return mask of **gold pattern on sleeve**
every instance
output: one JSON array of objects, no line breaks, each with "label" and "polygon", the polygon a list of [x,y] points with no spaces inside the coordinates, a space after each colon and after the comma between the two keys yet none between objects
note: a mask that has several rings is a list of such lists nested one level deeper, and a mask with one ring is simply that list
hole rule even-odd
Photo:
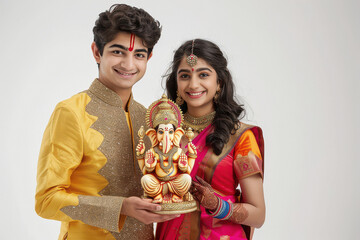
[{"label": "gold pattern on sleeve", "polygon": [[239,180],[255,174],[260,173],[261,177],[263,177],[262,168],[262,160],[255,155],[252,151],[250,151],[247,156],[241,156],[239,153],[234,162],[234,165],[235,173],[238,179]]},{"label": "gold pattern on sleeve", "polygon": [[[100,196],[102,197],[94,196],[79,196],[79,204],[76,206],[68,206],[61,209],[63,212],[75,220],[80,220],[85,223],[94,226],[114,232],[119,232],[118,221],[120,215],[120,211],[123,199],[122,197],[108,196]],[[115,213],[114,209],[119,209]]]}]

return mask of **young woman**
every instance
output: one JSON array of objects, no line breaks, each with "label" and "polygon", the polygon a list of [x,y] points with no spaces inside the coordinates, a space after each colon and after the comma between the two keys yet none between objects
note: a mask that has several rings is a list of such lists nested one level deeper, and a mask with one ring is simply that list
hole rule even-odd
[{"label": "young woman", "polygon": [[[200,211],[182,215],[178,218],[164,223],[158,223],[156,237],[158,239],[251,239],[252,229],[261,227],[265,218],[265,207],[263,189],[263,170],[264,148],[262,130],[258,127],[245,124],[238,120],[244,115],[244,107],[234,100],[234,86],[231,75],[227,67],[227,61],[218,46],[211,42],[200,39],[185,42],[175,53],[172,66],[166,81],[166,85],[168,97],[179,104],[184,114],[183,129],[191,127],[195,133],[193,143],[197,146],[198,156],[192,172],[193,184],[191,190],[194,197],[200,204]],[[182,146],[186,146],[186,139],[183,139]],[[237,189],[240,184],[241,194]]]}]

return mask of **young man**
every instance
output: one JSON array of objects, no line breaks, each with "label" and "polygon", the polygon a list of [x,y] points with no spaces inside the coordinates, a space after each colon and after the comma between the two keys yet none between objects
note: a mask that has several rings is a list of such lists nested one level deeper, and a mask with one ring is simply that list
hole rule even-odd
[{"label": "young man", "polygon": [[131,93],[133,85],[143,77],[153,48],[160,36],[161,30],[159,22],[155,20],[144,10],[122,4],[119,4],[100,14],[93,30],[94,34],[93,54],[99,68],[99,78],[94,80],[89,89],[59,103],[54,110],[44,134],[38,165],[36,197],[36,211],[41,217],[62,221],[59,239],[153,239],[152,223],[166,221],[176,216],[155,215],[152,211],[159,210],[160,206],[139,198],[143,192],[140,181],[142,175],[137,163],[134,146],[138,141],[137,131],[141,125],[145,125],[145,108],[134,100]]}]

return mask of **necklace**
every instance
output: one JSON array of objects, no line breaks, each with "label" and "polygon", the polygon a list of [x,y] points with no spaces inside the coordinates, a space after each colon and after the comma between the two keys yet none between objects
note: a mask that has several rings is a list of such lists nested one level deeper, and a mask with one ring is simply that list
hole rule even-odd
[{"label": "necklace", "polygon": [[[155,147],[154,150],[159,156],[160,163],[160,167],[167,173],[169,172],[170,168],[174,167],[173,166],[173,155],[177,152],[178,148],[177,147],[173,147],[168,153],[164,153],[157,147]],[[164,166],[164,161],[163,159],[164,155],[167,159],[168,157],[168,163],[170,163],[166,166]]]},{"label": "necklace", "polygon": [[199,133],[204,129],[210,124],[211,124],[215,116],[216,112],[217,111],[214,111],[206,115],[199,117],[194,117],[188,114],[188,112],[187,111],[184,115],[183,127],[185,131],[186,130],[190,127],[194,131],[198,133]]}]

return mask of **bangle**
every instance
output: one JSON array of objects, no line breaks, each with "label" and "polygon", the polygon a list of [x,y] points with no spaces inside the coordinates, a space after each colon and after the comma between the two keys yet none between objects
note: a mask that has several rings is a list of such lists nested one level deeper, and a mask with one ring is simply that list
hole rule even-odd
[{"label": "bangle", "polygon": [[193,153],[188,152],[188,156],[189,158],[193,158],[196,159],[197,157],[197,155]]},{"label": "bangle", "polygon": [[223,220],[226,220],[230,218],[233,212],[233,207],[232,203],[230,203],[222,199],[218,198],[219,199],[219,203],[215,211],[212,213],[209,211],[208,210],[209,215],[214,217],[215,218]]},{"label": "bangle", "polygon": [[225,217],[221,219],[223,220],[227,220],[232,216],[233,212],[233,203],[226,202],[229,204],[229,210]]},{"label": "bangle", "polygon": [[139,160],[144,159],[145,153],[137,155],[136,154],[136,158]]}]

